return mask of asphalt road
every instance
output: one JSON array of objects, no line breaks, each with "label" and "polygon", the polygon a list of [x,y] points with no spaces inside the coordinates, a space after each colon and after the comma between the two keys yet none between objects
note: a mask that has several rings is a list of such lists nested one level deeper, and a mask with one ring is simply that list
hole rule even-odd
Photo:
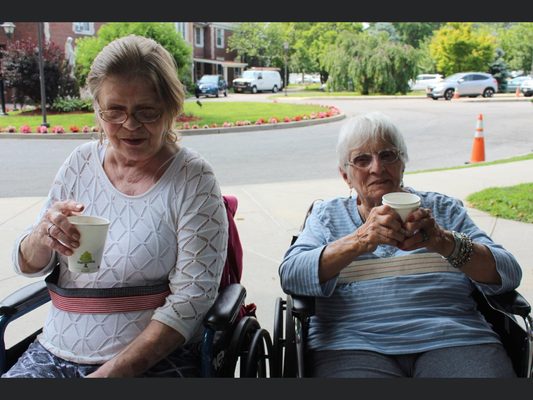
[{"label": "asphalt road", "polygon": [[[530,130],[533,125],[533,108],[530,102],[481,101],[477,102],[432,101],[428,99],[366,100],[322,99],[303,101],[336,106],[348,116],[375,110],[381,111],[389,115],[404,134],[409,151],[409,160],[406,171],[412,171],[461,165],[469,161],[478,114],[482,113],[484,117],[485,150],[487,161],[525,154],[533,151],[533,137]],[[213,166],[221,184],[227,186],[246,184],[332,178],[337,176],[335,145],[339,128],[344,121],[298,128],[193,136],[183,136],[182,143],[202,154]],[[2,167],[0,171],[0,197],[45,196],[56,172],[71,150],[80,144],[80,140],[2,139],[0,143],[0,156]],[[231,95],[226,99],[202,99],[202,101],[265,100],[266,95]]]}]

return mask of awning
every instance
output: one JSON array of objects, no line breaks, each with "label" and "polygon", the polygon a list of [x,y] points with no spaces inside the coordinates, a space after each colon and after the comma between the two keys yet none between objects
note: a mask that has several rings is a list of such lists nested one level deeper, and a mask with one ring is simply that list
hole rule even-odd
[{"label": "awning", "polygon": [[197,58],[193,58],[193,62],[212,64],[220,65],[224,67],[233,68],[243,68],[247,66],[248,65],[247,63],[243,63],[230,61],[217,60],[205,59]]}]

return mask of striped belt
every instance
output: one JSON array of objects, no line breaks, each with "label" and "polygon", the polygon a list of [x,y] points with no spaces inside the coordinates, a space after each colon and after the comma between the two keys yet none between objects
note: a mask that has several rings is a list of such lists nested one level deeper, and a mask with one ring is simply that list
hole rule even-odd
[{"label": "striped belt", "polygon": [[51,297],[52,304],[57,308],[63,311],[78,313],[121,313],[135,311],[139,311],[157,308],[164,304],[166,298],[170,293],[168,283],[165,283],[152,286],[138,286],[114,288],[62,288],[57,285],[59,273],[58,265],[51,274],[46,277],[45,281]]},{"label": "striped belt", "polygon": [[436,253],[422,253],[403,256],[355,261],[351,263],[339,273],[338,283],[347,283],[393,276],[407,275],[437,272],[443,272],[460,273],[461,271],[451,266],[443,257]]}]

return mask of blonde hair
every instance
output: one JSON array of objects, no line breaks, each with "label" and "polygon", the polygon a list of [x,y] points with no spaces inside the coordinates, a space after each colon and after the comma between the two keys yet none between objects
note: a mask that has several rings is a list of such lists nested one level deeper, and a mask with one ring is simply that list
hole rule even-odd
[{"label": "blonde hair", "polygon": [[185,94],[183,86],[178,77],[177,66],[173,57],[164,47],[152,39],[136,35],[128,35],[111,42],[103,48],[93,61],[87,80],[89,90],[96,104],[99,99],[100,92],[103,82],[110,76],[114,76],[136,78],[140,77],[150,82],[163,105],[163,115],[165,132],[169,141],[175,143],[178,139],[178,135],[174,130],[176,117],[182,113]]}]

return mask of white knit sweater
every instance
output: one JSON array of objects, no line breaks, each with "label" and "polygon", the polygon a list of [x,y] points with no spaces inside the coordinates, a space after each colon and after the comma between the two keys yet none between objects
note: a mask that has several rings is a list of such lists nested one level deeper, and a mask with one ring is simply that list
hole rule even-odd
[{"label": "white knit sweater", "polygon": [[[157,184],[143,194],[130,197],[118,191],[111,183],[103,169],[101,159],[102,145],[97,142],[88,142],[76,148],[59,170],[36,223],[54,201],[72,199],[85,204],[84,214],[103,216],[111,221],[100,272],[94,273],[75,273],[67,270],[67,258],[56,254],[41,272],[26,276],[40,276],[50,273],[59,256],[60,270],[58,286],[68,288],[103,288],[147,285],[168,282],[171,292],[164,305],[154,310],[106,314],[80,314],[61,311],[52,305],[39,340],[53,354],[74,362],[96,364],[103,363],[112,358],[141,333],[153,318],[177,330],[188,340],[197,339],[202,329],[201,320],[217,296],[218,285],[225,261],[227,242],[227,218],[219,187],[210,165],[196,153],[182,146]],[[18,257],[21,240],[32,230],[30,226],[15,243],[13,254],[14,267],[17,273],[24,275],[20,270]]]}]

